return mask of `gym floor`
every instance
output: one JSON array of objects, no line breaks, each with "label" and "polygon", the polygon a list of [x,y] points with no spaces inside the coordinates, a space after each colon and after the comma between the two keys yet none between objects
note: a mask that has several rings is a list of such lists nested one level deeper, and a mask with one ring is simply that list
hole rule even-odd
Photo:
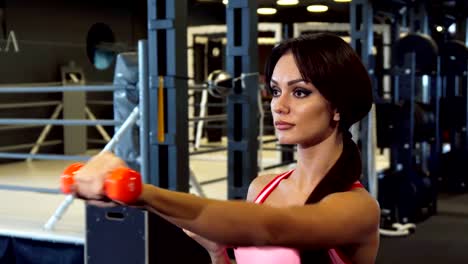
[{"label": "gym floor", "polygon": [[468,263],[468,253],[467,249],[468,241],[468,194],[461,194],[459,195],[440,195],[438,205],[438,214],[431,217],[418,225],[415,233],[408,237],[400,238],[382,238],[377,263],[382,264],[407,263],[423,263],[427,264],[444,263]]},{"label": "gym floor", "polygon": [[[468,263],[468,253],[466,249],[468,242],[468,194],[460,195],[443,195],[439,196],[438,214],[417,225],[416,232],[408,237],[392,238],[382,237],[377,264],[395,263]],[[66,196],[58,195],[0,190],[0,234],[8,234],[12,232],[28,237],[48,237],[53,240],[58,238],[73,241],[84,241],[84,202],[76,199],[65,215],[57,224],[53,232],[45,232],[42,227]],[[55,188],[59,185],[59,174],[71,161],[21,161],[8,164],[0,165],[0,184],[4,184],[34,187]],[[202,185],[204,191],[208,198],[226,199],[227,181],[220,179],[226,176],[226,151],[190,157],[190,166],[194,172],[197,179]],[[279,152],[263,151],[263,157],[264,165],[270,165],[279,161]],[[386,156],[377,156],[376,161],[378,170],[386,167],[388,163]],[[280,167],[262,173],[281,173],[290,167]],[[208,181],[212,183],[202,184]],[[191,192],[195,193],[192,187]]]}]

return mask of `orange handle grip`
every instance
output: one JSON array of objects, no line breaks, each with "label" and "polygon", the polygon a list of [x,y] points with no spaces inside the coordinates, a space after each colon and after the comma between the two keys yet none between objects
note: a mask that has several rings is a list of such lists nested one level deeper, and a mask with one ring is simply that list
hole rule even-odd
[{"label": "orange handle grip", "polygon": [[[116,200],[127,204],[135,202],[142,192],[142,184],[141,175],[137,172],[128,168],[122,167],[115,170],[109,175],[106,178],[104,184],[104,189],[106,196],[113,200]],[[72,187],[74,183],[74,174],[85,164],[79,163],[74,163],[65,169],[61,176],[61,188],[62,192],[68,194],[72,193]]]}]

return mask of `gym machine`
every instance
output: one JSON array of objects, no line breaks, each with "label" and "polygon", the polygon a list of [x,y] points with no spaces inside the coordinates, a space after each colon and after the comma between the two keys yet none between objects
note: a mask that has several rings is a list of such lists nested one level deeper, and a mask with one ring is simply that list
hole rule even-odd
[{"label": "gym machine", "polygon": [[468,68],[468,50],[463,42],[456,40],[449,40],[441,45],[441,62],[442,84],[441,113],[440,111],[441,139],[441,143],[444,147],[440,155],[440,165],[437,176],[441,190],[451,193],[458,193],[468,191],[468,177],[465,172],[464,162],[468,160],[468,134],[466,130],[468,123],[467,117],[468,105],[467,96],[468,78],[467,74]]},{"label": "gym machine", "polygon": [[[390,148],[390,168],[378,173],[379,189],[378,199],[382,209],[382,227],[391,230],[400,230],[402,224],[409,228],[400,234],[408,235],[416,227],[412,223],[420,222],[436,213],[437,195],[433,171],[437,165],[437,159],[439,151],[438,118],[440,91],[440,79],[438,57],[438,48],[435,42],[427,35],[411,33],[396,41],[393,47],[393,66],[390,72],[393,77],[391,99],[376,103],[377,125],[377,148]],[[430,148],[424,148],[425,143]]]}]

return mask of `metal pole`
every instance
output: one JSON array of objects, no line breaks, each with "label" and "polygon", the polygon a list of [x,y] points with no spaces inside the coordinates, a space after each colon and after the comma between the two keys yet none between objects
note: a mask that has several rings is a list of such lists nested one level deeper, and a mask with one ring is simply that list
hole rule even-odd
[{"label": "metal pole", "polygon": [[[40,147],[49,133],[52,127],[53,126],[49,124],[43,129],[35,144],[33,148],[31,149],[30,154],[34,154],[33,155],[37,153]],[[50,119],[54,120],[57,119],[63,107],[62,103],[61,105],[60,103],[55,109]],[[27,160],[29,163],[32,159],[33,158],[28,158]]]},{"label": "metal pole", "polygon": [[149,147],[150,143],[149,124],[149,116],[148,112],[149,106],[149,89],[148,82],[149,78],[148,73],[148,48],[146,40],[140,40],[138,43],[138,59],[139,81],[138,85],[139,87],[139,96],[140,118],[139,122],[140,128],[140,172],[142,176],[143,182],[147,183],[149,180]]},{"label": "metal pole", "polygon": [[226,68],[228,73],[236,79],[240,77],[241,82],[233,82],[233,90],[227,99],[228,125],[229,128],[227,132],[228,144],[228,199],[245,199],[249,186],[252,181],[258,174],[258,120],[259,116],[258,109],[258,75],[255,73],[258,71],[257,50],[257,37],[258,20],[256,10],[257,5],[256,1],[242,0],[236,1],[229,1],[226,10],[227,35]]},{"label": "metal pole", "polygon": [[[200,110],[199,117],[200,117],[204,118],[206,115],[206,111],[207,107],[206,107],[208,96],[208,92],[205,88],[205,90],[203,90],[201,95]],[[203,120],[199,120],[197,124],[197,129],[196,134],[194,147],[196,151],[200,146],[200,142],[202,135],[204,122]]]},{"label": "metal pole", "polygon": [[258,165],[259,171],[263,171],[264,170],[263,161],[263,149],[264,149],[262,140],[264,135],[264,115],[265,117],[263,106],[261,92],[261,90],[259,90],[258,99],[259,123],[259,131],[258,142],[259,146],[258,151]]},{"label": "metal pole", "polygon": [[[106,142],[110,141],[111,139],[111,138],[105,130],[102,125],[96,125],[96,128]],[[95,121],[97,120],[96,116],[93,114],[89,108],[89,107],[86,106],[84,110],[85,110],[85,112],[88,116],[89,119]]]},{"label": "metal pole", "polygon": [[190,183],[194,189],[195,189],[199,196],[204,197],[206,197],[206,195],[203,190],[200,184],[196,178],[196,177],[192,169],[189,168],[189,170],[190,176],[189,174],[190,179]]},{"label": "metal pole", "polygon": [[[366,67],[372,80],[373,78],[374,71],[371,59],[372,59],[373,35],[373,10],[371,0],[356,0],[351,2],[350,6],[351,42],[352,46],[360,56],[363,63]],[[363,174],[362,182],[368,189],[374,198],[377,198],[378,187],[377,184],[377,178],[375,170],[375,161],[374,157],[375,149],[375,128],[374,123],[375,109],[374,105],[370,110],[369,114],[360,121],[360,137],[362,144],[361,150]],[[377,94],[376,87],[373,87],[373,93],[375,99]]]}]

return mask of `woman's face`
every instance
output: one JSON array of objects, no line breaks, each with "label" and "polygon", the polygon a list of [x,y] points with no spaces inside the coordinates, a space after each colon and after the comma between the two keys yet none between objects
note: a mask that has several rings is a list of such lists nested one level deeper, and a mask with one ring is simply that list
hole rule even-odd
[{"label": "woman's face", "polygon": [[308,146],[317,144],[329,136],[338,127],[339,115],[336,111],[332,109],[330,104],[313,85],[312,83],[308,83],[303,80],[295,61],[294,57],[290,51],[280,58],[275,67],[272,76],[270,86],[272,90],[271,110],[272,110],[275,129],[280,144],[296,144]]}]

